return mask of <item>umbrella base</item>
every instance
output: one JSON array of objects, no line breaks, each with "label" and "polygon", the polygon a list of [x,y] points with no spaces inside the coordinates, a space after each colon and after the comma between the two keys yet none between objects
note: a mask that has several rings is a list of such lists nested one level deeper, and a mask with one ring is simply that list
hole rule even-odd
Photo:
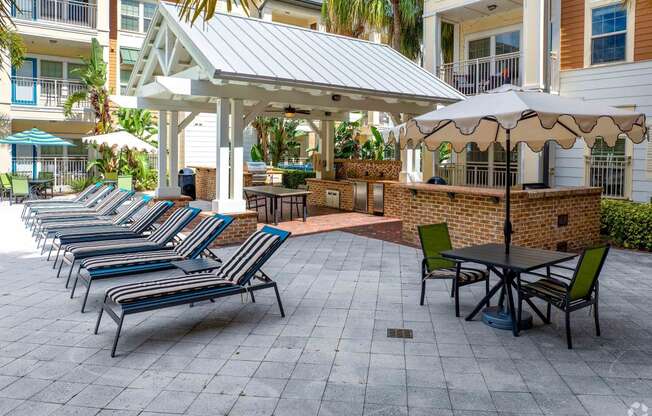
[{"label": "umbrella base", "polygon": [[[507,309],[504,309],[499,306],[493,306],[484,309],[482,313],[482,321],[487,325],[494,328],[506,330],[512,330],[512,324],[513,320],[511,315]],[[531,314],[523,310],[519,327],[522,330],[530,329],[533,325],[533,319]]]}]

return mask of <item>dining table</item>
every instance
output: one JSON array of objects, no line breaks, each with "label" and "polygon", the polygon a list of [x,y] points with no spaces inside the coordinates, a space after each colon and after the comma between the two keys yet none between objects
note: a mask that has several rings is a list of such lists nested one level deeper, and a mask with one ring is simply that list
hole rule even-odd
[{"label": "dining table", "polygon": [[[520,329],[529,329],[532,325],[532,316],[523,310],[520,322],[515,319],[516,311],[512,289],[516,287],[515,279],[521,274],[547,268],[554,265],[568,261],[576,257],[576,253],[555,251],[543,249],[511,245],[507,251],[505,244],[489,243],[448,250],[441,252],[441,256],[458,262],[469,262],[484,265],[500,279],[482,299],[465,319],[470,322],[482,309],[482,319],[484,323],[492,327],[511,330],[514,336],[518,336]],[[523,299],[541,319],[545,321],[544,315],[528,298]],[[488,301],[495,296],[500,291],[500,299],[497,306],[485,307]],[[505,296],[508,300],[505,306]]]},{"label": "dining table", "polygon": [[285,188],[286,187],[276,186],[264,185],[262,186],[250,186],[242,188],[244,191],[251,194],[262,196],[270,200],[270,207],[273,218],[273,223],[278,225],[279,200],[281,203],[284,198],[301,198],[302,212],[303,222],[306,222],[307,216],[307,197],[312,193],[308,190]]},{"label": "dining table", "polygon": [[[47,199],[47,185],[48,185],[54,182],[54,178],[40,178],[38,179],[28,179],[28,182],[30,195],[37,196],[43,196]],[[53,197],[54,188],[52,186],[51,191],[51,196]]]}]

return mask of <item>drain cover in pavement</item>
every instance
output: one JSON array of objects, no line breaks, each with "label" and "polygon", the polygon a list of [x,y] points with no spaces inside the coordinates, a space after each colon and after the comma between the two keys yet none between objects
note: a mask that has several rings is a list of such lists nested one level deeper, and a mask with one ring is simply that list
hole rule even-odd
[{"label": "drain cover in pavement", "polygon": [[389,338],[393,338],[412,339],[413,337],[413,332],[411,329],[397,328],[388,328],[387,331],[387,337]]}]

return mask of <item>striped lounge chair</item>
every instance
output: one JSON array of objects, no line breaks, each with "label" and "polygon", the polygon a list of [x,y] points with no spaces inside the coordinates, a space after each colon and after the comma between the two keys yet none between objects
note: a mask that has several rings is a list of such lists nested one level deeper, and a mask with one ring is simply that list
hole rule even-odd
[{"label": "striped lounge chair", "polygon": [[[185,304],[192,304],[196,302],[234,295],[249,293],[253,302],[255,302],[254,291],[270,288],[274,289],[281,316],[285,316],[276,282],[275,282],[260,269],[289,236],[289,232],[266,226],[262,230],[255,232],[241,245],[231,258],[225,261],[220,268],[210,273],[192,274],[176,277],[128,284],[114,287],[106,291],[102,308],[100,309],[94,332],[98,332],[104,310],[116,322],[117,328],[111,353],[114,357],[123,322],[126,315]],[[251,283],[256,278],[260,283]]]},{"label": "striped lounge chair", "polygon": [[53,267],[55,269],[62,247],[71,244],[89,241],[96,241],[126,239],[143,237],[145,232],[149,231],[155,227],[155,222],[174,205],[171,201],[159,201],[147,209],[143,215],[135,220],[128,227],[115,225],[68,229],[56,232],[48,256],[48,261],[53,250],[57,250]]},{"label": "striped lounge chair", "polygon": [[124,210],[112,216],[102,216],[95,218],[85,219],[77,221],[66,221],[46,223],[42,225],[37,236],[37,248],[41,241],[43,242],[41,255],[45,249],[47,241],[50,237],[54,237],[57,232],[74,229],[88,229],[88,227],[111,226],[121,226],[133,221],[136,214],[152,199],[149,195],[133,200]]},{"label": "striped lounge chair", "polygon": [[37,206],[29,207],[24,219],[26,226],[30,225],[35,214],[42,211],[51,211],[56,210],[64,212],[68,209],[81,208],[91,208],[95,206],[109,194],[113,190],[113,186],[109,185],[102,185],[96,192],[91,195],[81,203],[65,203],[42,206]]},{"label": "striped lounge chair", "polygon": [[34,228],[36,224],[36,220],[38,217],[47,213],[51,214],[60,213],[68,214],[75,211],[83,212],[86,211],[91,211],[107,198],[113,190],[113,186],[111,184],[105,188],[103,187],[84,202],[81,206],[77,205],[69,206],[71,205],[59,205],[52,207],[38,207],[30,208],[28,215],[25,221],[25,225],[30,228]]},{"label": "striped lounge chair", "polygon": [[172,242],[175,236],[180,232],[198,215],[201,210],[197,208],[179,208],[168,218],[151,234],[146,237],[131,238],[114,240],[94,241],[85,242],[62,245],[63,252],[62,259],[57,275],[58,278],[64,262],[70,265],[66,287],[67,287],[76,262],[90,257],[114,254],[125,254],[135,252],[158,250],[164,248],[167,244]]},{"label": "striped lounge chair", "polygon": [[82,209],[77,209],[66,212],[59,212],[53,213],[47,212],[43,212],[36,215],[33,225],[33,236],[38,235],[44,224],[54,223],[64,221],[81,221],[89,219],[96,219],[100,217],[104,217],[116,214],[121,205],[133,197],[134,192],[116,189],[94,208]]},{"label": "striped lounge chair", "polygon": [[205,218],[175,247],[152,251],[117,254],[88,258],[80,261],[80,270],[76,275],[71,293],[72,299],[79,279],[87,287],[82,304],[81,310],[82,314],[85,308],[91,284],[95,280],[105,279],[117,276],[165,269],[172,268],[172,262],[197,258],[204,253],[208,256],[219,260],[207,248],[233,221],[232,217],[217,214]]},{"label": "striped lounge chair", "polygon": [[75,198],[68,200],[59,200],[55,199],[45,200],[35,200],[25,201],[23,205],[23,209],[21,215],[21,219],[24,219],[30,207],[41,207],[71,204],[75,205],[79,204],[80,205],[94,193],[99,190],[102,184],[100,181],[96,183],[88,186],[84,190],[77,194]]}]

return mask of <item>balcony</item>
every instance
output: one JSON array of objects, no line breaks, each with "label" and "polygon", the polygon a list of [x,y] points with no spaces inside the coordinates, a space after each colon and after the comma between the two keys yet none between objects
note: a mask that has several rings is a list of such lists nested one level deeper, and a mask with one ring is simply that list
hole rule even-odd
[{"label": "balcony", "polygon": [[[66,100],[71,94],[84,89],[84,85],[78,81],[44,78],[18,77],[12,77],[12,104],[16,105],[42,107],[61,108]],[[89,101],[83,101],[76,104],[72,109],[81,110],[89,107]]]},{"label": "balcony", "polygon": [[521,56],[521,52],[511,53],[491,56],[483,58],[460,61],[457,61],[439,66],[436,72],[439,78],[443,80],[461,92],[466,95],[476,95],[499,87],[505,84],[510,84],[521,86],[521,70],[520,66]]},{"label": "balcony", "polygon": [[12,15],[15,19],[22,20],[52,23],[57,25],[62,24],[95,29],[96,27],[96,4],[73,0],[16,0],[15,4],[12,8]]},{"label": "balcony", "polygon": [[603,197],[614,198],[627,198],[627,179],[629,171],[631,167],[631,158],[624,155],[591,155],[586,158],[588,177],[588,185],[603,188]]}]

